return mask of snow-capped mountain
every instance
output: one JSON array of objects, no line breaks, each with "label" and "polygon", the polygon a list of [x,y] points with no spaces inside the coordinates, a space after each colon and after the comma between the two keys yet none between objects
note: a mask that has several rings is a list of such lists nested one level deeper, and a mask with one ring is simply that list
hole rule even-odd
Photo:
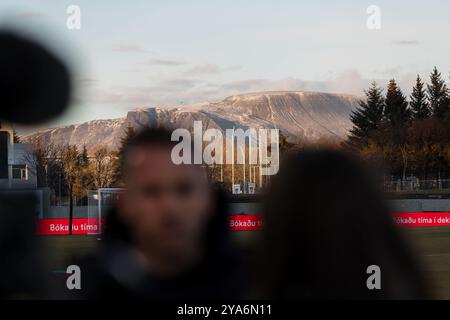
[{"label": "snow-capped mountain", "polygon": [[343,94],[334,94],[313,92],[289,91],[287,92],[264,92],[235,95],[218,102],[211,102],[167,108],[146,108],[129,111],[126,117],[117,119],[105,120],[96,120],[84,123],[43,130],[21,137],[25,142],[39,137],[45,143],[60,145],[66,144],[85,145],[90,151],[101,145],[105,145],[111,148],[117,148],[121,137],[128,126],[132,126],[137,130],[149,126],[167,126],[173,128],[185,128],[192,131],[194,120],[202,120],[204,129],[211,128],[225,129],[230,128],[279,128],[283,134],[287,135],[293,140],[303,139],[312,142],[322,139],[344,139],[351,126],[349,114],[358,104],[359,99],[355,96]]}]

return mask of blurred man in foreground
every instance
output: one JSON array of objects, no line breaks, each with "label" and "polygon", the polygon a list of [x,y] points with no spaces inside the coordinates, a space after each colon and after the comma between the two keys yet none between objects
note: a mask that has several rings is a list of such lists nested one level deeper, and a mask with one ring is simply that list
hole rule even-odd
[{"label": "blurred man in foreground", "polygon": [[105,230],[103,251],[100,256],[81,265],[83,280],[81,295],[85,298],[105,298],[110,297],[152,299],[206,299],[239,297],[242,285],[239,262],[228,242],[225,206],[225,202],[221,195],[213,190],[202,167],[194,165],[174,165],[171,159],[171,151],[176,142],[172,142],[170,133],[161,129],[147,129],[136,136],[131,142],[126,151],[124,163],[124,179],[125,189],[114,211],[108,216]]}]

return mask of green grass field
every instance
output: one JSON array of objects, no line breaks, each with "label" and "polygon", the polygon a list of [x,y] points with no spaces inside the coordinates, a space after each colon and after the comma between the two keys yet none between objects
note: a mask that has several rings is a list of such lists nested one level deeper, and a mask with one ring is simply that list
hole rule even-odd
[{"label": "green grass field", "polygon": [[100,243],[100,242],[96,236],[79,235],[65,236],[58,235],[60,236],[41,236],[42,243],[44,248],[45,256],[46,269],[50,271],[58,271],[65,270],[68,264],[74,259],[90,253],[95,253]]},{"label": "green grass field", "polygon": [[[441,299],[450,299],[450,227],[421,227],[417,228],[404,228],[405,232],[410,239],[414,249],[422,263],[426,278],[432,285],[432,289],[434,289],[434,297]],[[43,240],[47,257],[47,269],[50,271],[59,271],[64,270],[73,258],[79,257],[89,253],[94,253],[97,249],[100,242],[95,236],[43,236]],[[242,232],[236,235],[237,241],[241,243],[251,243],[251,233]]]},{"label": "green grass field", "polygon": [[445,299],[450,299],[450,227],[421,227],[416,228],[409,228],[405,231],[410,238],[413,246],[422,262],[426,278],[430,281],[434,290],[434,294],[436,298]]}]

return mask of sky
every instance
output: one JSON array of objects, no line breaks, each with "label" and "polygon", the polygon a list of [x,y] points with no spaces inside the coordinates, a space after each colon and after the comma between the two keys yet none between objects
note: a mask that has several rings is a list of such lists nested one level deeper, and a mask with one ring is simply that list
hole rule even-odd
[{"label": "sky", "polygon": [[[450,0],[410,1],[355,1],[242,0],[238,1],[134,0],[127,1],[93,0],[0,0],[0,26],[13,28],[38,38],[65,60],[72,70],[75,88],[70,109],[65,115],[42,126],[56,126],[98,119],[107,119],[125,116],[128,110],[146,107],[166,107],[220,100],[234,94],[272,90],[300,90],[355,94],[361,97],[373,79],[384,87],[389,79],[395,78],[405,93],[409,93],[417,73],[426,79],[435,65],[449,81],[450,61],[450,42],[448,36],[450,29]],[[374,4],[380,8],[380,29],[369,29],[366,24],[371,15],[366,9]],[[66,9],[75,4],[80,10],[80,29],[69,29],[66,24],[71,15]]]}]

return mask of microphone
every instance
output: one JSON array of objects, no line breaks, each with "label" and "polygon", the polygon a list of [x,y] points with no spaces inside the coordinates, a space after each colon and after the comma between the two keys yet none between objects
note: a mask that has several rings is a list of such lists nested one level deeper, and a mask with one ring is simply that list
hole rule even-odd
[{"label": "microphone", "polygon": [[32,124],[47,121],[61,114],[66,108],[69,102],[72,83],[70,72],[62,60],[61,60],[39,43],[9,31],[0,31],[0,119],[21,124]]}]

